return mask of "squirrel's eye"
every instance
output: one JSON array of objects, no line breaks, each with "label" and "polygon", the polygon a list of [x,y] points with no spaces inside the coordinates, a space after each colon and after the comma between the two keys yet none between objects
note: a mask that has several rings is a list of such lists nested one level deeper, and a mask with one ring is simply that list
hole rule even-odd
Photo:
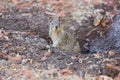
[{"label": "squirrel's eye", "polygon": [[53,21],[51,24],[54,25]]},{"label": "squirrel's eye", "polygon": [[55,29],[58,29],[58,26],[55,26]]},{"label": "squirrel's eye", "polygon": [[50,20],[49,23],[52,23],[54,21]]},{"label": "squirrel's eye", "polygon": [[51,24],[49,25],[53,25],[53,22],[52,21],[48,22]]}]

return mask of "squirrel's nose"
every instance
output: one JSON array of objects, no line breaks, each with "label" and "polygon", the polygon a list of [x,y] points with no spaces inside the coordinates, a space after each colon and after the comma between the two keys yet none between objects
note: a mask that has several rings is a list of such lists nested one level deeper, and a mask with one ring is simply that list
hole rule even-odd
[{"label": "squirrel's nose", "polygon": [[56,31],[58,28],[58,26],[55,26]]}]

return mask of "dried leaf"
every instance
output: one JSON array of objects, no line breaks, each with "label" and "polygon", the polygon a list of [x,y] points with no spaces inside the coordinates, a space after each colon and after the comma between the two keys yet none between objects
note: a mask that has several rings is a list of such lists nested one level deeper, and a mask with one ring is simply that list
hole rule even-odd
[{"label": "dried leaf", "polygon": [[104,75],[99,75],[101,76],[96,77],[96,80],[114,80],[112,78]]},{"label": "dried leaf", "polygon": [[56,69],[52,69],[50,70],[49,70],[48,74],[52,75],[58,72],[58,70]]},{"label": "dried leaf", "polygon": [[0,58],[4,59],[8,59],[7,51],[8,52],[7,50],[3,50],[1,51],[0,52]]},{"label": "dried leaf", "polygon": [[87,50],[89,50],[88,43],[86,43],[82,46]]},{"label": "dried leaf", "polygon": [[9,40],[8,36],[8,32],[7,32],[2,29],[0,29],[0,39],[4,39]]},{"label": "dried leaf", "polygon": [[60,3],[64,3],[66,1],[64,0],[59,0]]},{"label": "dried leaf", "polygon": [[52,54],[51,50],[48,50],[48,51],[44,53],[44,56],[48,57],[52,55]]},{"label": "dried leaf", "polygon": [[29,69],[25,69],[22,71],[24,75],[25,75],[27,79],[30,79],[32,77],[32,73]]},{"label": "dried leaf", "polygon": [[120,73],[113,79],[116,80],[120,80]]},{"label": "dried leaf", "polygon": [[101,23],[102,27],[109,27],[109,24],[111,20],[110,18],[105,18],[104,21],[103,19]]},{"label": "dried leaf", "polygon": [[93,26],[98,26],[101,22],[103,18],[103,16],[99,14],[99,15],[96,16],[93,23],[95,25]]},{"label": "dried leaf", "polygon": [[119,66],[117,66],[110,64],[106,64],[106,68],[118,71],[120,72],[120,70]]},{"label": "dried leaf", "polygon": [[103,1],[101,0],[92,0],[92,2],[94,5],[98,5]]},{"label": "dried leaf", "polygon": [[41,58],[40,61],[44,61],[47,60],[47,57],[45,56]]},{"label": "dried leaf", "polygon": [[15,61],[19,61],[23,58],[19,57],[9,57],[10,60]]},{"label": "dried leaf", "polygon": [[92,1],[90,0],[82,0],[85,2],[90,3]]},{"label": "dried leaf", "polygon": [[0,16],[4,14],[2,13],[0,13]]},{"label": "dried leaf", "polygon": [[63,7],[64,9],[69,8],[67,9],[72,8],[76,7],[72,5],[74,4],[69,4],[71,5],[64,5]]},{"label": "dried leaf", "polygon": [[107,16],[112,20],[116,14],[115,12],[106,12],[106,16]]},{"label": "dried leaf", "polygon": [[90,42],[90,39],[88,38],[84,39],[88,42]]},{"label": "dried leaf", "polygon": [[33,59],[30,59],[30,64],[34,63],[33,62]]},{"label": "dried leaf", "polygon": [[0,75],[0,80],[4,80],[2,75],[1,77]]},{"label": "dried leaf", "polygon": [[4,6],[0,5],[0,9],[4,9]]},{"label": "dried leaf", "polygon": [[3,44],[3,48],[8,48],[9,46],[9,44]]},{"label": "dried leaf", "polygon": [[15,6],[19,9],[23,9],[24,8],[32,5],[32,3],[28,1],[27,1],[23,3],[21,3]]},{"label": "dried leaf", "polygon": [[44,4],[48,3],[49,0],[39,0],[40,3]]},{"label": "dried leaf", "polygon": [[33,63],[33,59],[22,59],[21,63],[24,64],[30,64],[28,63],[32,64]]},{"label": "dried leaf", "polygon": [[87,36],[92,35],[90,34],[99,28],[97,27],[91,30],[87,33]]},{"label": "dried leaf", "polygon": [[59,17],[61,17],[65,16],[65,11],[63,10],[55,12],[57,13]]},{"label": "dried leaf", "polygon": [[99,59],[100,57],[101,59],[101,54],[99,53],[95,54],[93,54],[95,58]]},{"label": "dried leaf", "polygon": [[8,59],[14,61],[19,61],[23,59],[23,56],[19,55],[15,56],[17,57],[13,57],[9,56]]},{"label": "dried leaf", "polygon": [[95,5],[100,5],[98,4],[102,3],[103,0],[82,0],[87,3],[91,3]]},{"label": "dried leaf", "polygon": [[70,75],[74,72],[73,71],[67,68],[63,69],[62,68],[61,73],[64,75]]},{"label": "dried leaf", "polygon": [[114,56],[115,54],[115,52],[114,51],[110,51],[108,52],[109,56]]},{"label": "dried leaf", "polygon": [[108,64],[107,63],[106,68],[111,69],[115,66],[112,66],[114,65]]},{"label": "dried leaf", "polygon": [[13,0],[11,1],[15,4],[18,4],[19,3],[18,0]]}]

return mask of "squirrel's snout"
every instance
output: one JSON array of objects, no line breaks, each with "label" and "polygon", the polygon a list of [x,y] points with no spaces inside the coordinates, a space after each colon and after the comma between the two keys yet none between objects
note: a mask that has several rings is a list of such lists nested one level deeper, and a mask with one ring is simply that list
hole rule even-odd
[{"label": "squirrel's snout", "polygon": [[53,26],[52,28],[53,30],[57,30],[58,28],[58,26]]},{"label": "squirrel's snout", "polygon": [[58,26],[55,26],[56,31],[58,28]]}]

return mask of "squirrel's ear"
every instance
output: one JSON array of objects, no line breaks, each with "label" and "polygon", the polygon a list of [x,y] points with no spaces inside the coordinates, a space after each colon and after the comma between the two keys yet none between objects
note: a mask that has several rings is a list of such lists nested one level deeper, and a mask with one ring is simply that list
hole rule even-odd
[{"label": "squirrel's ear", "polygon": [[53,20],[49,20],[49,24],[50,26],[54,25],[54,24]]}]

